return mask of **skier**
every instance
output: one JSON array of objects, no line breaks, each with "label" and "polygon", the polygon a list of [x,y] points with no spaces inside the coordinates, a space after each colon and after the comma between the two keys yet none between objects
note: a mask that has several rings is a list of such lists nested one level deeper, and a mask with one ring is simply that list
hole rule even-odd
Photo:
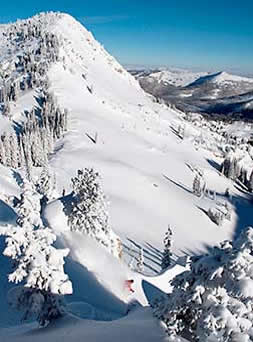
[{"label": "skier", "polygon": [[134,291],[131,286],[132,286],[132,285],[134,282],[134,280],[132,279],[128,280],[125,281],[125,286],[127,290],[133,293]]}]

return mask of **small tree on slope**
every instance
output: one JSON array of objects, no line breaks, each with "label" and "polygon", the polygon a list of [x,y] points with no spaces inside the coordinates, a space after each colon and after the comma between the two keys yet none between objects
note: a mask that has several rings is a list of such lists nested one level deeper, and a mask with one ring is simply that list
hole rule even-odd
[{"label": "small tree on slope", "polygon": [[42,226],[42,223],[40,215],[40,208],[41,210],[40,201],[40,196],[35,190],[32,184],[26,180],[24,180],[22,185],[22,189],[21,198],[16,208],[17,211],[19,215],[18,222],[18,224],[22,226],[23,222],[28,222],[32,225],[37,226],[37,227]]},{"label": "small tree on slope", "polygon": [[203,176],[201,174],[197,173],[194,178],[193,183],[193,192],[196,196],[201,197],[203,194],[205,190],[205,182]]},{"label": "small tree on slope", "polygon": [[107,248],[113,254],[117,255],[118,245],[118,239],[109,226],[109,218],[106,203],[106,199],[101,187],[99,174],[92,169],[85,168],[84,170],[78,170],[77,176],[72,179],[73,193],[74,195],[72,209],[68,222],[72,231],[79,231],[92,237]]},{"label": "small tree on slope", "polygon": [[41,194],[46,201],[48,200],[52,200],[54,197],[54,196],[56,185],[55,175],[54,175],[50,172],[49,167],[48,165],[45,165],[42,170],[39,178],[36,184],[36,188],[39,194]]},{"label": "small tree on slope", "polygon": [[163,271],[164,270],[171,264],[171,260],[172,252],[171,254],[172,238],[172,231],[169,225],[168,228],[168,229],[165,235],[164,240],[164,247],[162,261],[161,267]]},{"label": "small tree on slope", "polygon": [[143,248],[140,248],[138,257],[137,259],[136,270],[141,273],[142,271],[143,273],[144,265],[144,259]]},{"label": "small tree on slope", "polygon": [[63,311],[62,300],[63,295],[72,293],[72,285],[63,269],[64,259],[68,254],[68,249],[57,250],[52,244],[56,239],[56,237],[49,228],[42,228],[36,229],[28,220],[24,220],[21,226],[16,227],[10,226],[1,229],[0,234],[7,236],[6,241],[7,245],[3,253],[4,255],[9,257],[14,260],[14,270],[9,276],[9,281],[17,284],[21,282],[25,285],[17,287],[11,290],[9,294],[9,303],[15,308],[24,312],[23,321],[35,315],[39,323],[43,325],[62,315]]},{"label": "small tree on slope", "polygon": [[215,247],[210,250],[210,254],[192,258],[190,270],[176,276],[172,282],[173,289],[172,293],[168,295],[166,299],[159,299],[153,305],[155,316],[162,320],[166,326],[168,334],[172,337],[178,335],[192,341],[221,342],[241,342],[252,341],[253,335],[253,230],[251,227],[244,230],[238,238],[233,243],[226,241],[219,247]]}]

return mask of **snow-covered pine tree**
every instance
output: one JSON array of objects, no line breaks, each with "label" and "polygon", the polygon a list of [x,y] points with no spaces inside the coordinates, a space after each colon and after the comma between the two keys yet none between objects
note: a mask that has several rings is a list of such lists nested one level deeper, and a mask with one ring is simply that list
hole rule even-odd
[{"label": "snow-covered pine tree", "polygon": [[10,134],[9,138],[10,148],[10,152],[11,166],[14,168],[18,168],[20,164],[20,152],[17,139],[16,133],[14,131]]},{"label": "snow-covered pine tree", "polygon": [[136,269],[135,268],[135,258],[133,257],[131,257],[130,262],[129,260],[128,267],[132,270]]},{"label": "snow-covered pine tree", "polygon": [[20,167],[25,167],[25,156],[23,146],[21,139],[19,139],[18,143],[19,153],[19,157]]},{"label": "snow-covered pine tree", "polygon": [[228,178],[234,180],[235,180],[240,176],[241,170],[238,161],[237,154],[233,151],[231,150],[226,156],[223,162],[221,170],[224,175]]},{"label": "snow-covered pine tree", "polygon": [[10,106],[9,101],[6,101],[4,104],[3,112],[2,112],[4,116],[7,116],[5,117],[10,118]]},{"label": "snow-covered pine tree", "polygon": [[67,131],[68,129],[68,118],[69,112],[65,107],[64,112],[64,114],[63,119],[64,119],[63,123],[63,127],[64,131]]},{"label": "snow-covered pine tree", "polygon": [[192,261],[190,265],[190,270],[184,272],[175,277],[171,284],[173,287],[172,293],[165,298],[158,299],[152,304],[155,316],[164,322],[167,329],[168,335],[172,338],[176,336],[182,337],[189,341],[222,342],[234,342],[251,341],[252,337],[253,321],[253,295],[252,291],[253,285],[252,269],[253,261],[253,228],[251,227],[243,230],[238,238],[232,242],[226,241],[221,244],[220,247],[214,247],[209,250],[209,254],[192,257]]},{"label": "snow-covered pine tree", "polygon": [[184,139],[185,129],[185,124],[180,124],[178,128],[178,134],[181,139]]},{"label": "snow-covered pine tree", "polygon": [[0,160],[1,164],[6,165],[6,161],[5,150],[3,142],[0,136]]},{"label": "snow-covered pine tree", "polygon": [[139,253],[137,260],[136,266],[136,270],[141,273],[142,271],[143,273],[144,265],[144,259],[143,248],[140,248]]},{"label": "snow-covered pine tree", "polygon": [[48,164],[44,166],[42,170],[39,178],[36,185],[36,188],[39,194],[43,196],[46,200],[46,201],[51,200],[54,198],[55,186],[55,175],[50,172]]},{"label": "snow-covered pine tree", "polygon": [[232,209],[231,205],[227,200],[224,204],[224,215],[225,219],[229,220],[230,222],[231,218],[231,215]]},{"label": "snow-covered pine tree", "polygon": [[200,180],[200,176],[197,174],[196,174],[193,180],[193,192],[196,196],[200,197],[201,195]]},{"label": "snow-covered pine tree", "polygon": [[18,222],[21,226],[27,222],[28,222],[32,225],[39,227],[41,227],[42,223],[40,215],[40,208],[41,210],[40,201],[40,195],[36,192],[31,183],[26,180],[24,180],[22,185],[22,189],[21,198],[18,204],[17,203],[16,209],[19,215]]},{"label": "snow-covered pine tree", "polygon": [[202,174],[201,176],[199,172],[197,172],[193,180],[193,192],[197,197],[201,197],[203,194],[205,190],[205,184]]},{"label": "snow-covered pine tree", "polygon": [[24,159],[25,167],[26,177],[29,182],[32,182],[32,165],[33,167],[32,161],[30,145],[30,141],[27,134],[23,134],[21,137],[20,144],[22,144],[24,153]]},{"label": "snow-covered pine tree", "polygon": [[10,138],[10,134],[7,132],[6,132],[3,138],[3,143],[5,154],[5,166],[11,167],[11,153]]},{"label": "snow-covered pine tree", "polygon": [[3,85],[0,89],[0,102],[3,103],[5,102],[5,92],[6,90],[4,86]]},{"label": "snow-covered pine tree", "polygon": [[227,178],[228,176],[230,171],[229,171],[231,163],[231,153],[233,152],[231,152],[227,154],[224,159],[223,163],[221,165],[221,171]]},{"label": "snow-covered pine tree", "polygon": [[219,226],[221,226],[225,217],[225,214],[219,209],[215,206],[211,207],[210,207],[207,213],[210,218],[213,222]]},{"label": "snow-covered pine tree", "polygon": [[113,232],[109,224],[109,218],[107,208],[106,198],[101,186],[99,173],[98,173],[91,168],[86,168],[77,171],[77,176],[72,179],[73,195],[72,210],[68,219],[68,223],[72,231],[79,231],[90,236],[106,247],[111,253],[115,255],[115,250],[117,250],[118,238]]},{"label": "snow-covered pine tree", "polygon": [[8,297],[11,306],[21,311],[24,311],[23,320],[31,318],[35,316],[39,323],[43,325],[61,316],[64,312],[63,308],[62,299],[63,295],[72,293],[72,284],[63,270],[64,259],[69,253],[68,249],[57,250],[53,245],[56,237],[49,228],[36,228],[26,220],[21,226],[17,227],[9,226],[0,230],[0,234],[7,236],[6,241],[7,246],[2,254],[9,257],[14,260],[14,270],[9,276],[9,281],[17,284],[23,282],[24,286],[19,286],[11,290]]},{"label": "snow-covered pine tree", "polygon": [[164,248],[163,253],[161,266],[162,270],[164,270],[168,267],[170,266],[171,262],[172,252],[171,254],[172,240],[172,231],[169,225],[168,228],[165,234],[164,241]]}]

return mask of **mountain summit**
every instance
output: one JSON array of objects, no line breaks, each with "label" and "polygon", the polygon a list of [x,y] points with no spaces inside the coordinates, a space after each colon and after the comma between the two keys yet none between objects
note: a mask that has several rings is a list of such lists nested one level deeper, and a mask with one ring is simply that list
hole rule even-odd
[{"label": "mountain summit", "polygon": [[253,83],[253,78],[248,78],[230,74],[224,71],[222,71],[220,72],[203,76],[198,79],[189,85],[190,86],[203,85],[201,84],[209,83],[209,82],[218,84],[218,85],[230,83]]}]

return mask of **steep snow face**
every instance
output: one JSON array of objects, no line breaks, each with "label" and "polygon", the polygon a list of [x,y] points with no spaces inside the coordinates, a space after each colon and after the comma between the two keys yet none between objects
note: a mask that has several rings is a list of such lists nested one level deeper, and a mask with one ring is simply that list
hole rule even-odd
[{"label": "steep snow face", "polygon": [[[111,222],[114,229],[123,239],[129,250],[133,249],[136,255],[141,247],[145,248],[144,255],[152,254],[152,269],[160,271],[160,254],[153,253],[156,249],[161,250],[163,238],[167,225],[171,224],[174,236],[174,251],[182,254],[190,247],[193,251],[200,248],[205,244],[212,244],[231,236],[235,225],[235,220],[224,229],[217,232],[217,228],[200,209],[202,204],[191,193],[194,174],[187,165],[192,164],[207,170],[207,175],[211,174],[209,187],[223,194],[228,186],[227,180],[222,178],[207,162],[211,155],[203,151],[197,153],[189,142],[182,143],[172,131],[171,126],[177,127],[179,123],[177,113],[153,102],[151,98],[143,92],[137,81],[118,64],[80,23],[68,15],[50,13],[40,15],[28,20],[38,20],[42,28],[58,36],[60,43],[59,61],[53,63],[49,71],[50,90],[54,93],[60,106],[69,110],[69,131],[58,143],[50,162],[51,167],[56,173],[59,191],[65,189],[71,191],[70,180],[76,173],[77,168],[93,167],[101,173],[105,192],[109,196]],[[18,108],[30,107],[34,93],[28,92],[17,101]],[[189,230],[189,221],[194,228]],[[185,214],[180,216],[179,208]],[[15,120],[19,114],[14,112]],[[20,102],[26,97],[25,103]],[[28,45],[23,49],[29,49]]]},{"label": "steep snow face", "polygon": [[138,83],[111,55],[109,55],[102,45],[95,40],[91,32],[87,31],[84,27],[72,17],[67,14],[62,14],[56,24],[52,31],[56,34],[62,37],[64,47],[64,51],[62,56],[80,68],[73,72],[82,72],[80,76],[85,80],[86,80],[88,85],[92,85],[92,81],[94,81],[99,85],[104,85],[102,86],[107,89],[108,96],[112,91],[116,91],[117,87],[113,88],[109,86],[116,80],[119,82],[125,82],[135,90],[140,90],[140,87]]},{"label": "steep snow face", "polygon": [[209,82],[218,84],[219,85],[223,85],[229,83],[242,83],[240,82],[247,83],[253,83],[253,78],[248,78],[235,75],[232,75],[226,72],[219,72],[217,73],[201,77],[191,84],[192,85],[201,85],[205,83],[209,83]]},{"label": "steep snow face", "polygon": [[71,191],[70,178],[74,176],[78,168],[93,167],[102,175],[104,189],[109,198],[111,223],[116,233],[123,239],[131,254],[131,248],[137,254],[140,247],[144,247],[144,256],[148,257],[151,253],[150,270],[159,272],[161,256],[153,251],[162,249],[163,238],[168,224],[172,226],[174,243],[173,248],[180,254],[184,253],[189,247],[193,250],[202,248],[204,244],[212,244],[231,236],[235,222],[220,231],[199,208],[201,205],[191,192],[194,175],[186,165],[190,163],[210,170],[210,187],[214,189],[217,182],[217,191],[224,193],[227,186],[227,180],[223,180],[216,171],[212,170],[207,161],[210,157],[207,153],[195,151],[189,142],[183,143],[172,133],[171,125],[178,120],[176,112],[152,102],[149,96],[142,91],[136,81],[94,40],[92,36],[83,26],[67,15],[62,15],[52,31],[61,37],[63,44],[60,53],[62,61],[54,64],[49,72],[51,87],[61,106],[70,110],[69,131],[59,143],[50,163],[56,173],[59,191],[66,190]]},{"label": "steep snow face", "polygon": [[183,87],[193,82],[199,78],[204,76],[208,74],[205,72],[201,72],[197,73],[182,69],[167,69],[169,70],[164,70],[156,72],[150,73],[147,79],[148,80],[152,81],[152,79],[157,81],[159,83],[165,83],[173,85],[177,87]]}]

